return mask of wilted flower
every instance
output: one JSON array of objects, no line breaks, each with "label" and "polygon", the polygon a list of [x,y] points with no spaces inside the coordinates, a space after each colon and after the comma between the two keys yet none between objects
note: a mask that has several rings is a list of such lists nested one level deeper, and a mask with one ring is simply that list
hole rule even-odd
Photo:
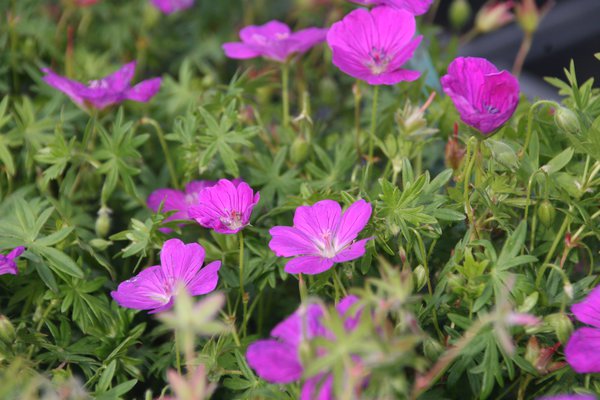
[{"label": "wilted flower", "polygon": [[120,103],[126,100],[131,100],[139,102],[147,102],[160,90],[161,78],[154,78],[143,81],[132,87],[131,86],[131,81],[134,77],[136,62],[130,62],[112,74],[98,80],[90,81],[87,86],[81,83],[56,74],[51,69],[43,68],[42,71],[46,74],[42,79],[49,85],[61,91],[71,98],[78,105],[85,108],[91,107],[97,109],[103,109],[109,106]]},{"label": "wilted flower", "polygon": [[426,13],[432,4],[433,0],[348,0],[350,1],[359,4],[367,6],[374,5],[378,6],[381,5],[388,6],[399,9],[405,10],[409,12],[414,15],[420,15]]},{"label": "wilted flower", "polygon": [[170,14],[179,11],[187,9],[193,6],[195,0],[151,0],[152,5],[154,6],[162,12],[166,14]]},{"label": "wilted flower", "polygon": [[184,191],[166,188],[156,190],[150,194],[147,200],[148,207],[157,213],[162,203],[162,212],[177,211],[165,219],[165,222],[176,220],[191,220],[189,213],[189,208],[198,204],[199,195],[201,191],[208,187],[214,186],[217,182],[200,180],[201,181],[193,181],[187,184]]},{"label": "wilted flower", "polygon": [[372,211],[371,205],[364,200],[360,200],[354,203],[342,214],[341,207],[337,202],[330,200],[322,200],[311,206],[301,206],[296,209],[293,227],[283,226],[274,226],[269,232],[272,236],[269,246],[277,256],[286,257],[295,257],[286,263],[285,272],[293,273],[318,274],[329,269],[336,263],[353,260],[364,255],[366,243],[372,238],[355,240],[368,222]]},{"label": "wilted flower", "polygon": [[600,372],[600,355],[597,351],[600,346],[600,287],[596,287],[582,302],[573,305],[571,309],[577,320],[593,327],[583,327],[575,330],[570,337],[565,349],[566,360],[577,373],[596,373]]},{"label": "wilted flower", "polygon": [[164,243],[160,254],[161,264],[147,268],[134,277],[120,284],[117,290],[111,293],[114,300],[121,306],[140,310],[151,310],[150,313],[160,312],[171,308],[178,289],[181,285],[193,296],[205,294],[214,290],[218,282],[218,271],[221,265],[221,261],[215,261],[203,267],[205,252],[202,246],[196,243],[184,244],[180,239],[170,239]]},{"label": "wilted flower", "polygon": [[511,12],[513,5],[513,1],[500,2],[492,1],[485,4],[477,13],[475,19],[475,28],[477,32],[485,33],[491,32],[500,28],[514,20],[514,16]]},{"label": "wilted flower", "polygon": [[18,246],[11,251],[6,255],[0,254],[0,275],[7,274],[18,275],[18,269],[15,260],[17,258],[25,251],[25,246]]},{"label": "wilted flower", "polygon": [[485,59],[472,57],[458,57],[448,66],[448,74],[441,78],[441,83],[444,91],[453,101],[463,122],[477,129],[484,134],[488,134],[496,130],[511,118],[519,102],[519,84],[517,79],[507,71],[500,71],[491,63]]},{"label": "wilted flower", "polygon": [[291,55],[296,54],[302,54],[306,52],[315,45],[324,41],[327,33],[327,29],[317,28],[308,28],[292,33],[290,27],[279,21],[274,20],[260,26],[248,26],[242,29],[239,34],[241,42],[233,42],[225,43],[222,47],[227,57],[237,59],[246,59],[262,57],[279,62],[286,62]]},{"label": "wilted flower", "polygon": [[199,193],[197,205],[192,206],[188,210],[188,215],[204,227],[212,229],[216,232],[226,234],[235,234],[248,225],[253,208],[258,203],[260,196],[258,192],[255,194],[250,186],[241,180],[231,181],[225,179],[221,179],[214,185],[203,190]]},{"label": "wilted flower", "polygon": [[[321,305],[311,304],[307,306],[303,306],[275,327],[271,332],[272,339],[260,340],[251,344],[247,350],[246,357],[250,366],[255,370],[260,377],[272,383],[289,383],[300,380],[303,374],[305,366],[300,354],[301,346],[306,342],[318,337],[334,338],[332,333],[327,330],[322,322],[325,311]],[[303,386],[301,396],[301,400],[322,399],[333,399],[332,390],[333,376],[320,374],[306,380]],[[348,310],[359,300],[354,296],[347,296],[337,305],[336,309],[340,316],[345,317],[345,331],[351,331],[355,329],[360,312],[358,309],[353,315],[348,315]]]},{"label": "wilted flower", "polygon": [[414,81],[420,77],[420,72],[401,68],[411,57],[422,40],[422,36],[414,37],[416,25],[414,16],[407,11],[395,9],[390,7],[378,7],[370,11],[363,9],[357,9],[345,16],[343,20],[333,24],[327,35],[327,41],[333,52],[333,64],[350,76],[367,82],[372,85],[393,85],[403,81]]}]

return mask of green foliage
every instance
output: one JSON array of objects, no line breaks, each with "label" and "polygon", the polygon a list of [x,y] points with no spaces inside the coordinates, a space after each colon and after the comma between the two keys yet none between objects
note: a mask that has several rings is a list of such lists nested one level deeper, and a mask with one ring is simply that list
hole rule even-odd
[{"label": "green foliage", "polygon": [[[221,398],[296,399],[306,379],[330,373],[336,398],[463,399],[534,398],[566,391],[599,392],[600,380],[596,375],[580,376],[564,363],[564,344],[579,324],[571,320],[570,305],[581,300],[598,282],[600,178],[600,92],[591,80],[579,83],[573,63],[565,70],[566,80],[547,78],[563,97],[561,104],[543,99],[530,104],[524,98],[512,119],[492,137],[481,138],[460,124],[453,154],[444,154],[443,146],[459,118],[448,98],[429,98],[459,43],[437,41],[437,28],[421,24],[429,46],[421,48],[416,68],[428,70],[426,78],[382,89],[374,133],[374,159],[368,159],[372,88],[354,82],[330,65],[330,52],[320,45],[290,64],[290,125],[283,128],[280,76],[276,64],[268,61],[226,62],[219,45],[235,38],[238,26],[290,15],[297,27],[330,24],[328,14],[311,2],[200,1],[188,11],[164,17],[144,0],[103,0],[91,7],[78,8],[73,1],[18,0],[0,2],[4,22],[0,28],[0,254],[22,245],[27,249],[17,261],[19,273],[0,275],[0,399],[59,397],[68,392],[73,399],[157,398],[168,393],[180,399]],[[324,199],[337,200],[344,208],[361,198],[373,205],[373,214],[361,238],[370,238],[365,255],[318,275],[298,277],[284,272],[285,259],[275,255],[268,245],[272,226],[292,225],[294,209]],[[203,244],[207,261],[221,260],[218,292],[196,300],[181,292],[172,310],[155,316],[118,306],[109,293],[145,268],[158,264],[163,243],[170,237]],[[145,203],[148,195],[158,188],[181,189],[192,180],[215,180],[228,177],[245,179],[261,197],[242,236],[218,234],[187,220],[164,222],[173,211],[150,212]],[[299,355],[305,367],[301,382],[282,385],[265,382],[249,365],[244,354],[249,344],[264,337],[289,314],[313,301],[324,306],[324,323],[331,335],[304,342]],[[139,62],[135,82],[154,75],[163,77],[161,92],[148,103],[127,102],[101,111],[80,108],[40,79],[42,66],[82,81],[97,79],[133,58]],[[361,313],[355,330],[346,330],[334,304],[347,294],[356,294]],[[536,326],[514,326],[509,317],[528,313],[541,319]],[[351,4],[332,4],[332,15],[341,15]]]}]

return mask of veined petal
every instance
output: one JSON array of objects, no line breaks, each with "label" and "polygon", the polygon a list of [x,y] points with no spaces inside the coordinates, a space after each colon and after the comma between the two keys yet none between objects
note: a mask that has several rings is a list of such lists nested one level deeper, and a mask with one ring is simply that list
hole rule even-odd
[{"label": "veined petal", "polygon": [[261,53],[254,47],[244,43],[236,42],[230,42],[222,44],[222,48],[226,56],[233,59],[248,59],[255,58],[261,56]]},{"label": "veined petal", "polygon": [[111,292],[111,296],[120,306],[134,309],[143,310],[159,309],[170,303],[173,289],[166,281],[160,266],[154,266],[146,269],[141,272],[136,276],[120,284],[116,291]]},{"label": "veined petal", "polygon": [[293,227],[277,226],[270,229],[269,233],[271,234],[272,238],[269,244],[270,249],[279,257],[288,257],[300,255],[318,254],[318,249],[305,233]]},{"label": "veined petal", "polygon": [[311,238],[321,240],[323,236],[327,234],[331,235],[335,234],[339,224],[341,215],[341,207],[337,202],[330,200],[322,200],[311,206],[301,206],[296,209],[294,220],[294,227],[301,231]]},{"label": "veined petal", "polygon": [[221,266],[221,261],[214,261],[201,268],[200,271],[187,283],[187,288],[190,294],[194,296],[208,293],[213,291],[216,287],[218,283],[218,272]]},{"label": "veined petal", "polygon": [[195,278],[204,261],[205,252],[202,246],[197,243],[184,244],[180,239],[169,239],[164,244],[160,252],[161,266],[163,273],[167,279],[172,278],[173,282],[180,282],[186,285]]},{"label": "veined petal", "polygon": [[318,256],[302,256],[295,258],[288,261],[285,267],[285,272],[294,274],[298,273],[302,273],[306,274],[311,275],[317,274],[325,271],[329,269],[333,266],[334,262],[333,260],[325,258]]},{"label": "veined petal", "polygon": [[133,101],[142,102],[148,102],[160,89],[162,78],[153,78],[141,82],[129,89],[125,93],[125,98]]},{"label": "veined petal", "polygon": [[337,263],[350,261],[362,257],[365,253],[365,246],[368,241],[373,238],[366,238],[368,239],[363,239],[351,244],[351,245],[344,249],[336,255],[332,260]]},{"label": "veined petal", "polygon": [[353,241],[364,228],[369,221],[372,211],[372,206],[364,200],[361,199],[352,204],[342,215],[336,234],[336,242],[335,247],[338,248],[343,247]]}]

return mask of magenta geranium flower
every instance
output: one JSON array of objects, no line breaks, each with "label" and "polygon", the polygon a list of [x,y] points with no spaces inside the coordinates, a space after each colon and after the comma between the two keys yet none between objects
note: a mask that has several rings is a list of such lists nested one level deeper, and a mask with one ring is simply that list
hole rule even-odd
[{"label": "magenta geranium flower", "polygon": [[484,134],[492,133],[510,119],[517,107],[519,100],[519,84],[517,79],[507,71],[500,71],[491,63],[485,59],[472,57],[459,57],[448,66],[448,74],[441,78],[441,82],[444,92],[451,98],[457,109],[463,122],[477,129]]},{"label": "magenta geranium flower", "polygon": [[414,15],[421,15],[427,12],[431,5],[434,0],[349,0],[351,2],[366,6],[370,6],[373,5],[378,6],[382,5],[404,10],[408,11]]},{"label": "magenta geranium flower", "polygon": [[[302,306],[298,310],[276,326],[271,332],[272,339],[260,340],[251,344],[247,350],[246,357],[250,366],[254,369],[261,378],[272,383],[286,384],[300,380],[305,369],[299,352],[302,344],[317,337],[325,337],[333,340],[333,334],[326,329],[321,320],[325,312],[322,306],[317,304],[311,304],[307,306]],[[332,387],[333,379],[332,375],[319,374],[306,380],[302,388],[301,400],[324,399],[333,399]],[[347,296],[337,305],[336,309],[340,315],[345,318],[345,327],[347,331],[355,330],[361,309],[350,315],[349,310],[358,300],[355,296]],[[317,351],[321,356],[323,351]]]},{"label": "magenta geranium flower", "polygon": [[327,29],[315,28],[308,28],[292,33],[290,27],[281,22],[274,20],[260,26],[249,26],[242,29],[239,34],[241,42],[235,42],[225,43],[222,47],[227,57],[235,59],[246,59],[262,57],[279,62],[286,62],[291,55],[298,54],[302,54],[306,52],[315,45],[325,41],[327,33]]},{"label": "magenta geranium flower", "polygon": [[136,62],[130,62],[112,74],[98,80],[90,81],[87,86],[81,83],[56,74],[51,69],[43,68],[42,71],[46,74],[42,79],[49,85],[61,91],[71,98],[75,103],[82,107],[87,108],[103,109],[109,106],[120,103],[126,100],[131,100],[139,102],[147,102],[158,92],[161,82],[161,78],[154,78],[143,81],[132,87],[131,82],[134,76],[136,66]]},{"label": "magenta geranium flower", "polygon": [[283,226],[275,226],[269,231],[272,237],[269,246],[276,255],[282,257],[294,257],[285,265],[285,272],[293,273],[318,274],[329,269],[336,263],[353,260],[364,255],[366,244],[371,238],[356,241],[357,236],[363,229],[370,219],[372,208],[370,204],[363,200],[356,201],[342,214],[341,207],[337,202],[330,200],[322,200],[311,206],[301,206],[296,209],[293,227]]},{"label": "magenta geranium flower", "polygon": [[196,243],[184,244],[180,239],[170,239],[164,243],[160,253],[160,265],[153,266],[145,269],[136,276],[120,284],[117,290],[110,293],[119,306],[141,310],[151,310],[150,313],[160,312],[171,308],[177,293],[178,288],[183,287],[193,296],[209,293],[216,288],[218,281],[218,271],[221,265],[221,261],[215,261],[203,267],[205,252],[202,246]]},{"label": "magenta geranium flower", "polygon": [[18,246],[11,251],[6,255],[0,254],[0,275],[7,274],[18,275],[18,269],[15,261],[25,250],[25,246]]},{"label": "magenta geranium flower", "polygon": [[151,0],[152,5],[153,5],[162,12],[166,14],[169,14],[190,8],[194,5],[194,0]]},{"label": "magenta geranium flower", "polygon": [[363,9],[357,9],[348,14],[343,20],[333,24],[327,35],[327,41],[333,53],[333,62],[340,70],[353,77],[367,82],[372,85],[393,85],[403,81],[413,81],[419,78],[420,72],[401,68],[410,59],[422,40],[422,36],[414,38],[416,25],[414,16],[407,11],[395,9],[390,7],[378,7],[370,11]]},{"label": "magenta geranium flower", "polygon": [[176,220],[191,220],[189,213],[190,206],[198,205],[199,193],[207,187],[215,186],[215,181],[203,181],[193,181],[187,184],[184,191],[180,191],[175,189],[166,188],[156,190],[150,194],[147,200],[148,207],[157,213],[162,202],[162,212],[177,211],[165,219],[165,222]]},{"label": "magenta geranium flower", "polygon": [[212,229],[216,232],[226,234],[234,234],[248,225],[251,215],[253,209],[260,199],[259,192],[255,194],[248,184],[240,180],[232,181],[221,179],[216,184],[201,191],[198,196],[198,204],[188,209],[189,216],[195,220],[204,227]]},{"label": "magenta geranium flower", "polygon": [[584,323],[593,326],[579,328],[572,334],[566,346],[565,350],[566,360],[575,371],[579,373],[600,373],[600,339],[600,286],[594,289],[582,302],[573,305],[571,309],[577,320]]}]

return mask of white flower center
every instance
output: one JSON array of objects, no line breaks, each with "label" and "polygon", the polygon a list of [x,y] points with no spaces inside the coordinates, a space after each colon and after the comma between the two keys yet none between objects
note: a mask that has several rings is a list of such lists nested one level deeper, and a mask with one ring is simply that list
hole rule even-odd
[{"label": "white flower center", "polygon": [[236,230],[242,227],[243,225],[241,218],[241,214],[237,211],[234,210],[227,213],[227,216],[221,216],[220,218],[220,222],[224,224],[226,226],[231,230]]},{"label": "white flower center", "polygon": [[370,59],[364,65],[369,68],[373,75],[380,75],[386,72],[391,59],[383,49],[372,48],[371,52],[369,53]]}]

